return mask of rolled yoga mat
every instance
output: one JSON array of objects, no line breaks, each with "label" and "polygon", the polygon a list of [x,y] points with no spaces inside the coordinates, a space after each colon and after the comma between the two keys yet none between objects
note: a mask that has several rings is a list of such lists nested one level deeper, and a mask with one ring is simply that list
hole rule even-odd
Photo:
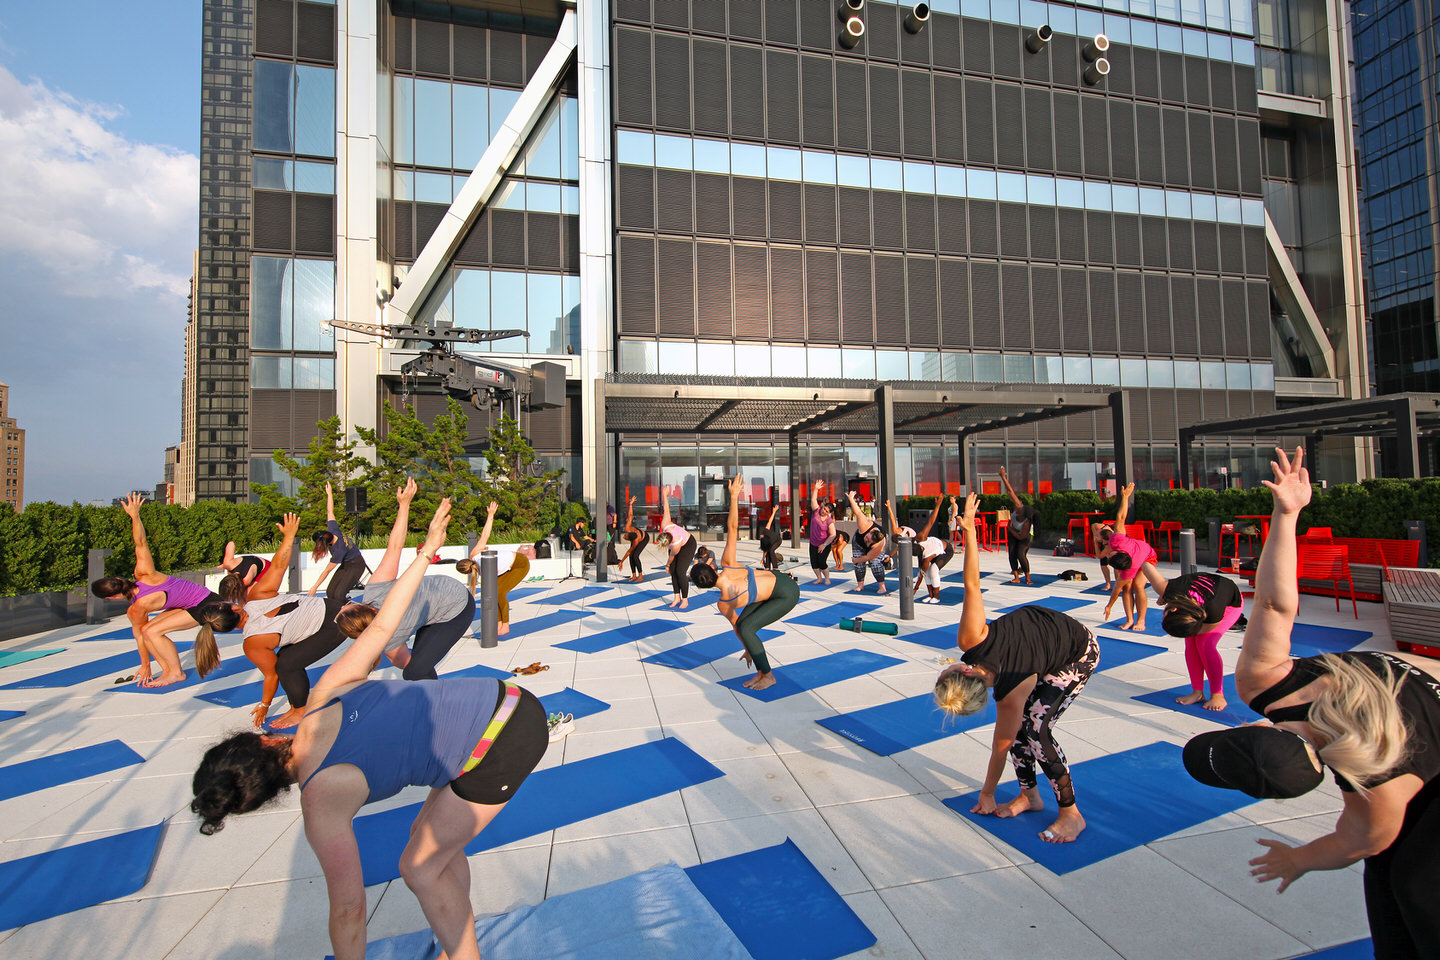
[{"label": "rolled yoga mat", "polygon": [[842,618],[838,625],[839,629],[857,632],[889,635],[894,636],[898,634],[898,626],[894,622],[888,621],[871,620],[867,621],[862,618]]}]

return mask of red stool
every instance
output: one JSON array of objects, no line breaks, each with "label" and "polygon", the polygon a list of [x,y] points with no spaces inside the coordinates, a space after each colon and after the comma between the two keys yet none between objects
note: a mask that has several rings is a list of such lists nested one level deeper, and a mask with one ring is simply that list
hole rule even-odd
[{"label": "red stool", "polygon": [[1000,510],[995,513],[994,529],[991,534],[991,545],[997,547],[1003,544],[1008,548],[1008,527],[1011,515],[1010,511]]},{"label": "red stool", "polygon": [[1163,533],[1166,539],[1166,544],[1164,548],[1168,560],[1173,561],[1175,556],[1175,548],[1172,537],[1182,530],[1182,524],[1178,521],[1162,521],[1156,532],[1156,547],[1158,552],[1160,548],[1158,543],[1159,535]]},{"label": "red stool", "polygon": [[[1089,553],[1089,519],[1082,517],[1070,519],[1067,533],[1067,537],[1076,545],[1076,553]],[[1079,537],[1076,536],[1077,528],[1079,532]]]},{"label": "red stool", "polygon": [[1254,538],[1258,532],[1252,525],[1231,522],[1221,525],[1220,567],[1226,567],[1225,560],[1227,556],[1224,551],[1225,537],[1231,538],[1232,550],[1228,557],[1231,561],[1230,566],[1238,569],[1238,564],[1241,557],[1239,550],[1239,542],[1242,537],[1247,541],[1247,556],[1255,557],[1254,548]]}]

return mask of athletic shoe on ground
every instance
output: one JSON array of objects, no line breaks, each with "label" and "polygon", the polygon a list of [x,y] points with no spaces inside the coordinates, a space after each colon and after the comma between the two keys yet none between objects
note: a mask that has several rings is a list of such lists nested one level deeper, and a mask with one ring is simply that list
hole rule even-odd
[{"label": "athletic shoe on ground", "polygon": [[548,738],[551,743],[562,739],[575,729],[573,714],[550,713],[547,718],[548,728]]}]

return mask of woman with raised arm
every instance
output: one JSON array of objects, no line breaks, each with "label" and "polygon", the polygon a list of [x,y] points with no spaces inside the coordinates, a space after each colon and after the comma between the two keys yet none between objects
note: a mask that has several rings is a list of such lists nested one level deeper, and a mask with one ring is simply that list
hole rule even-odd
[{"label": "woman with raised arm", "polygon": [[[1203,704],[1206,710],[1222,710],[1228,705],[1223,693],[1224,666],[1218,651],[1219,640],[1241,619],[1243,607],[1242,593],[1234,581],[1218,574],[1200,573],[1190,574],[1167,580],[1158,571],[1153,560],[1142,564],[1142,570],[1165,609],[1163,628],[1168,635],[1185,639],[1185,654],[1192,692],[1175,700],[1183,705]],[[1204,695],[1204,684],[1208,677],[1211,695],[1207,701]]]},{"label": "woman with raised arm", "polygon": [[1394,655],[1362,650],[1291,659],[1291,634],[1298,609],[1296,525],[1299,513],[1311,500],[1312,488],[1300,448],[1291,459],[1277,448],[1272,481],[1264,481],[1274,494],[1271,526],[1257,568],[1255,597],[1235,673],[1239,696],[1272,723],[1204,733],[1188,742],[1183,755],[1187,770],[1201,783],[1240,790],[1257,798],[1288,798],[1307,793],[1323,780],[1321,764],[1330,768],[1345,800],[1334,831],[1300,846],[1260,838],[1267,852],[1250,861],[1257,882],[1279,881],[1278,893],[1309,871],[1342,869],[1363,859],[1366,904],[1376,960],[1410,960],[1435,956],[1440,946],[1440,912],[1434,908],[1433,895],[1440,883],[1440,715],[1440,690],[1433,661],[1424,661],[1425,671]]},{"label": "woman with raised arm", "polygon": [[820,494],[824,484],[824,480],[815,480],[811,486],[810,499],[810,514],[808,522],[808,533],[810,553],[810,565],[815,578],[813,583],[819,585],[830,585],[827,551],[835,538],[834,520],[830,506],[820,500]]},{"label": "woman with raised arm", "polygon": [[[368,679],[370,667],[389,642],[428,567],[429,556],[422,554],[391,587],[392,599],[316,684],[315,698],[293,737],[239,733],[208,749],[194,776],[192,811],[202,818],[200,832],[210,835],[222,828],[227,815],[255,810],[298,783],[305,834],[322,868],[329,896],[329,935],[336,960],[362,960],[366,952],[366,901],[362,863],[352,821],[363,805],[391,797],[409,784],[432,788],[412,825],[398,864],[401,876],[415,894],[448,960],[479,960],[465,848],[504,807],[542,757],[548,744],[545,710],[528,690],[487,677],[410,682]],[[450,505],[443,499],[427,532],[425,553],[431,555],[444,543]]]},{"label": "woman with raised arm", "polygon": [[365,563],[358,547],[346,540],[336,518],[332,485],[326,482],[327,530],[315,534],[312,559],[318,562],[328,552],[330,560],[308,592],[312,597],[337,568],[327,592],[327,597],[344,599],[359,581],[365,570]]},{"label": "woman with raised arm", "polygon": [[[1086,627],[1065,614],[1039,606],[1025,605],[987,624],[981,591],[975,530],[976,494],[970,493],[960,523],[965,538],[964,559],[965,592],[958,634],[961,662],[946,668],[938,677],[933,697],[947,713],[965,716],[981,710],[992,687],[997,714],[991,756],[974,813],[1005,818],[1043,809],[1035,769],[1038,765],[1052,785],[1059,807],[1057,819],[1038,835],[1049,843],[1073,842],[1085,828],[1063,750],[1054,740],[1053,730],[1065,710],[1085,686],[1099,661],[1099,643]],[[1009,753],[1021,791],[1008,803],[996,804],[995,795]]]},{"label": "woman with raised arm", "polygon": [[773,524],[779,511],[777,502],[772,508],[768,519],[760,534],[759,545],[761,550],[763,567],[768,570],[779,570],[782,560],[778,551],[783,538],[783,533],[773,530]]},{"label": "woman with raised arm", "polygon": [[[237,579],[233,582],[242,589],[240,595],[243,602],[243,590],[249,588],[271,565],[270,561],[251,555],[237,555],[234,541],[226,542],[221,563],[215,568],[224,571],[226,575],[222,580],[222,584],[230,580],[230,574]],[[221,596],[225,598],[225,590],[216,590]]]},{"label": "woman with raised arm", "polygon": [[[437,666],[459,639],[467,633],[474,618],[475,596],[464,582],[449,576],[427,577],[419,583],[391,630],[384,652],[394,665],[401,668],[406,680],[435,679]],[[385,554],[373,572],[364,590],[361,603],[346,603],[335,620],[346,637],[357,637],[367,628],[382,606],[395,602],[388,597],[395,585],[407,532],[409,508],[418,488],[413,478],[407,478],[406,486],[396,490],[398,509]],[[426,560],[427,568],[438,550],[438,546]],[[413,634],[413,649],[406,646]]]},{"label": "woman with raised arm", "polygon": [[1118,597],[1122,598],[1127,620],[1120,628],[1143,632],[1146,628],[1147,601],[1144,582],[1138,578],[1144,563],[1155,563],[1159,559],[1153,547],[1143,540],[1127,536],[1123,533],[1130,499],[1134,491],[1134,482],[1123,487],[1114,530],[1102,526],[1099,534],[1100,564],[1115,571],[1114,584],[1103,615],[1107,620]]},{"label": "woman with raised arm", "polygon": [[877,586],[877,596],[886,594],[884,558],[887,538],[879,525],[863,512],[856,500],[853,492],[847,492],[847,503],[856,523],[856,534],[852,543],[852,558],[857,585],[845,592],[863,592],[865,574],[868,567],[873,573]]},{"label": "woman with raised arm", "polygon": [[333,651],[345,639],[334,619],[346,601],[344,595],[319,597],[308,594],[279,594],[288,566],[300,518],[288,513],[279,527],[283,538],[275,560],[239,601],[221,601],[202,604],[197,613],[203,623],[220,633],[242,628],[244,654],[262,673],[261,701],[252,709],[252,719],[256,727],[264,726],[278,686],[284,689],[290,709],[268,723],[274,729],[294,727],[304,714],[311,686],[307,669]]},{"label": "woman with raised arm", "polygon": [[[932,537],[932,530],[939,516],[943,498],[937,497],[931,513],[925,525],[918,534],[912,528],[898,526],[894,511],[887,498],[886,506],[889,511],[892,533],[895,537],[908,536],[915,540],[919,563],[919,576],[915,578],[913,592],[917,594],[923,579],[929,595],[920,602],[929,603],[940,603],[941,571],[954,555],[954,548],[949,538]],[[952,512],[955,507],[952,499]]]},{"label": "woman with raised arm", "polygon": [[696,563],[690,571],[690,579],[701,588],[718,587],[722,593],[717,608],[731,623],[745,650],[741,660],[757,669],[756,676],[744,682],[743,687],[755,690],[764,690],[776,682],[759,635],[761,629],[781,619],[794,609],[799,599],[799,585],[791,575],[782,572],[756,571],[752,568],[736,564],[736,547],[738,540],[738,501],[743,488],[743,478],[738,474],[729,484],[730,500],[727,528],[727,539],[719,570],[715,569],[713,557],[706,562]]},{"label": "woman with raised arm", "polygon": [[[205,586],[157,572],[140,517],[140,508],[144,501],[138,493],[132,493],[121,504],[130,520],[136,559],[132,579],[102,577],[91,584],[92,594],[103,599],[125,599],[130,603],[127,612],[137,644],[140,666],[135,676],[139,686],[165,686],[182,681],[186,678],[175,643],[167,636],[171,632],[201,626],[194,644],[195,667],[201,678],[215,670],[221,662],[213,631],[198,618],[196,611],[203,603],[220,599]],[[151,667],[152,656],[161,669],[161,675],[154,678]]]},{"label": "woman with raised arm", "polygon": [[[510,567],[497,575],[498,636],[506,636],[510,631],[510,612],[508,594],[528,575],[533,554],[533,545],[521,544],[511,555]],[[478,559],[487,546],[492,531],[494,517],[498,507],[497,502],[491,501],[487,506],[487,517],[479,538],[467,557],[456,562],[456,572],[467,575],[469,589],[473,597],[479,581],[480,567]]]},{"label": "woman with raised arm", "polygon": [[629,545],[628,549],[621,559],[622,565],[628,561],[631,574],[627,579],[631,582],[641,582],[643,578],[642,554],[649,541],[648,533],[635,527],[633,523],[634,506],[636,499],[633,495],[628,497],[625,529],[622,535]]},{"label": "woman with raised arm", "polygon": [[688,609],[689,580],[688,571],[694,559],[697,545],[695,538],[679,524],[672,522],[668,502],[668,494],[661,488],[662,511],[661,532],[657,542],[668,549],[667,568],[671,578],[673,599],[667,606],[678,609]]},{"label": "woman with raised arm", "polygon": [[999,474],[1013,505],[1006,538],[1012,578],[1011,583],[1019,583],[1023,576],[1025,585],[1032,585],[1028,555],[1031,544],[1034,524],[1038,512],[1034,506],[1022,502],[1011,485],[1005,467],[1000,467]]}]

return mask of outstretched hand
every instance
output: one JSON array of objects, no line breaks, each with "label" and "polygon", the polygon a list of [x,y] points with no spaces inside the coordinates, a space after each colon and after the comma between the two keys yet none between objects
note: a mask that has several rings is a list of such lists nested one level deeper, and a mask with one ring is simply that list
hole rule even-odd
[{"label": "outstretched hand", "polygon": [[430,522],[423,548],[428,548],[432,555],[445,544],[448,525],[450,518],[451,501],[448,497],[441,500],[433,517]]},{"label": "outstretched hand", "polygon": [[729,491],[732,498],[738,499],[743,491],[744,484],[743,475],[738,474],[729,482]]},{"label": "outstretched hand", "polygon": [[963,513],[958,523],[962,529],[973,534],[975,526],[975,519],[979,502],[979,498],[974,492],[967,494]]},{"label": "outstretched hand", "polygon": [[1128,498],[1133,495],[1135,488],[1135,482],[1130,482],[1125,485],[1121,492],[1123,497]]},{"label": "outstretched hand", "polygon": [[418,486],[413,477],[408,477],[403,487],[397,489],[396,493],[397,501],[400,505],[405,505],[411,502],[418,491]]},{"label": "outstretched hand", "polygon": [[1266,853],[1249,861],[1253,868],[1251,874],[1259,883],[1277,879],[1281,882],[1275,892],[1283,893],[1291,883],[1307,872],[1299,864],[1294,854],[1294,848],[1280,841],[1259,838],[1256,842],[1268,848]]},{"label": "outstretched hand", "polygon": [[1276,458],[1271,464],[1275,480],[1262,481],[1272,492],[1275,509],[1282,514],[1296,514],[1311,502],[1313,491],[1308,471],[1303,465],[1303,447],[1297,447],[1293,460],[1289,458],[1284,450],[1276,447]]},{"label": "outstretched hand", "polygon": [[138,493],[132,492],[122,502],[122,509],[133,519],[138,519],[141,505],[145,502],[142,495]]},{"label": "outstretched hand", "polygon": [[298,531],[300,524],[300,519],[298,515],[293,513],[286,513],[283,518],[283,522],[275,524],[283,536],[294,537]]},{"label": "outstretched hand", "polygon": [[486,506],[487,517],[493,517],[498,509],[498,503],[492,500]]}]

